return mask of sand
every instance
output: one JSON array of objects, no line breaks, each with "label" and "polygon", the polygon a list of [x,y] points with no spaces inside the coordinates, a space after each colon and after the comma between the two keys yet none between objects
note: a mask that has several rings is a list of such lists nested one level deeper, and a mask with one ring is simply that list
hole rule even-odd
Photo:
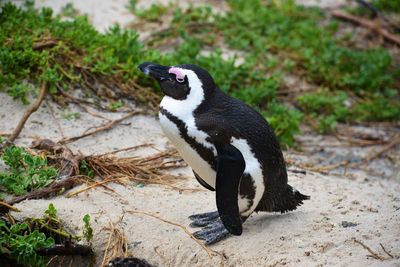
[{"label": "sand", "polygon": [[[46,200],[27,200],[16,205],[22,212],[12,214],[18,218],[41,215],[51,202],[56,206],[60,218],[68,228],[77,233],[82,231],[82,217],[86,214],[91,214],[94,231],[93,247],[96,253],[97,267],[101,262],[109,233],[107,229],[110,220],[122,230],[128,239],[129,251],[132,255],[142,258],[157,266],[262,266],[400,266],[400,178],[398,174],[389,179],[378,177],[371,178],[366,174],[353,176],[343,175],[325,175],[308,171],[306,175],[289,172],[289,183],[303,193],[312,196],[298,210],[285,214],[261,213],[252,215],[245,224],[242,236],[229,238],[209,248],[220,254],[209,257],[205,250],[180,228],[142,214],[133,214],[128,211],[138,210],[155,214],[161,218],[183,225],[192,232],[196,230],[188,227],[190,214],[216,210],[214,193],[203,189],[196,181],[188,167],[173,171],[190,178],[174,184],[182,188],[201,189],[197,191],[178,191],[165,186],[156,185],[138,186],[132,183],[127,186],[108,184],[116,192],[111,192],[99,187],[70,198],[60,196]],[[157,149],[165,149],[169,144],[162,132],[155,116],[135,116],[109,131],[85,138],[68,145],[74,152],[80,151],[85,154],[100,153],[144,143],[153,143]],[[78,120],[68,120],[63,117],[66,113],[80,110],[73,106],[63,109],[48,100],[28,121],[18,140],[19,144],[28,145],[36,137],[58,140],[65,136],[76,136],[87,128],[105,122],[82,111]],[[112,1],[83,1],[72,1],[84,13],[88,13],[92,22],[98,29],[103,30],[115,22],[125,25],[133,18],[124,8],[128,1]],[[0,93],[0,132],[11,132],[26,107],[14,101],[4,93]],[[37,1],[38,6],[51,6],[57,10],[68,1]],[[386,260],[372,259],[369,252],[353,240],[359,240]],[[139,151],[140,156],[155,153],[154,149],[147,148]],[[124,114],[102,112],[104,116],[116,119]],[[385,254],[380,245],[381,243],[394,259]],[[78,267],[79,258],[73,262]],[[55,111],[52,116],[49,106]]]}]

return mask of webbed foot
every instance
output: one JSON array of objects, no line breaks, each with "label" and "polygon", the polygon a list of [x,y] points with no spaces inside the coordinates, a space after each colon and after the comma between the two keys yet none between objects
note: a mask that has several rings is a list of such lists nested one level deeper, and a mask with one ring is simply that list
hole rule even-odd
[{"label": "webbed foot", "polygon": [[201,227],[205,226],[219,218],[219,215],[218,211],[213,211],[215,212],[210,212],[197,214],[189,216],[189,219],[192,220],[190,227]]},{"label": "webbed foot", "polygon": [[205,226],[200,230],[192,234],[198,239],[204,240],[204,244],[206,245],[210,245],[218,242],[224,239],[230,235],[230,234],[223,224],[219,217],[218,218],[211,221]]}]

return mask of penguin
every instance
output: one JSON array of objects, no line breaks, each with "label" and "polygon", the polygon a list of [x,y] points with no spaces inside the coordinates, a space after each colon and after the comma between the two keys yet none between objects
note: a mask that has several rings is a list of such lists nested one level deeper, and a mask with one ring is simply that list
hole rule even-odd
[{"label": "penguin", "polygon": [[211,245],[231,235],[242,235],[242,225],[253,212],[279,212],[283,213],[294,210],[309,198],[289,185],[284,158],[278,141],[272,129],[262,115],[241,101],[229,96],[219,89],[211,75],[205,70],[197,65],[185,64],[174,66],[165,66],[154,63],[146,62],[139,65],[139,69],[145,74],[155,79],[159,84],[164,96],[160,104],[159,121],[165,134],[178,151],[180,155],[193,170],[194,176],[200,184],[211,191],[215,191],[217,211],[198,214],[190,216],[192,227],[201,227],[201,230],[195,232],[194,237],[203,240],[206,245]]}]

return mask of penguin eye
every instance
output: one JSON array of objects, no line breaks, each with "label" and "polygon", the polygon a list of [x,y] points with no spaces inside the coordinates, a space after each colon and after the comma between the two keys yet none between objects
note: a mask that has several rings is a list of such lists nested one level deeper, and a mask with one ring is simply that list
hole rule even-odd
[{"label": "penguin eye", "polygon": [[175,67],[171,67],[168,72],[168,73],[173,74],[175,75],[175,79],[178,83],[182,83],[185,82],[186,75],[183,74],[180,69]]},{"label": "penguin eye", "polygon": [[182,77],[175,76],[177,77],[175,78],[178,83],[182,83],[186,81],[185,80],[186,76]]}]

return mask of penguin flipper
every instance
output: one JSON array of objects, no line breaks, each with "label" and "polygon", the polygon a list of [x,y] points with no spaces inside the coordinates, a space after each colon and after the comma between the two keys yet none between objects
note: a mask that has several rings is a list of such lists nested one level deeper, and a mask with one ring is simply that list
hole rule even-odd
[{"label": "penguin flipper", "polygon": [[229,232],[234,235],[241,235],[242,231],[242,220],[239,212],[238,197],[240,181],[245,168],[245,162],[242,154],[237,148],[230,144],[226,144],[222,145],[215,145],[218,153],[218,159],[216,181],[216,201],[217,207],[222,223]]},{"label": "penguin flipper", "polygon": [[207,183],[193,170],[194,175],[196,179],[202,186],[211,191],[215,191],[216,190]]}]

